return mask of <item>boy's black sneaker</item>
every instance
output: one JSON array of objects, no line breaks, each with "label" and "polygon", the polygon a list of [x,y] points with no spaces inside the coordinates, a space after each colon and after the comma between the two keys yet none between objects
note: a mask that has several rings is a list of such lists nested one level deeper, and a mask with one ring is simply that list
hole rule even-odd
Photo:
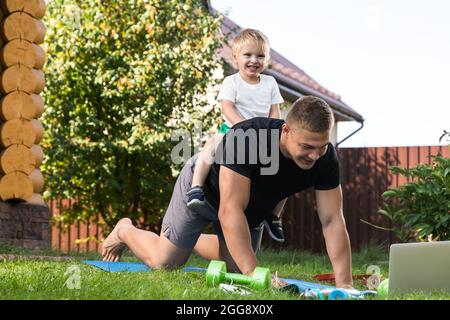
[{"label": "boy's black sneaker", "polygon": [[202,186],[195,186],[191,188],[190,188],[187,193],[188,199],[187,205],[189,209],[194,209],[200,206],[203,206],[205,202],[205,197],[204,193],[203,188]]},{"label": "boy's black sneaker", "polygon": [[274,215],[271,215],[271,217],[266,219],[264,222],[265,227],[271,238],[276,241],[281,243],[285,241],[284,233],[283,232],[282,223],[280,218]]}]

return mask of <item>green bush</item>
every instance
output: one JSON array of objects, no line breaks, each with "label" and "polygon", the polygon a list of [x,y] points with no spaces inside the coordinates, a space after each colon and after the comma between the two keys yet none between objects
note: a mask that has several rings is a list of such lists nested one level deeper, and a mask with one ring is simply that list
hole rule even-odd
[{"label": "green bush", "polygon": [[45,46],[47,51],[45,100],[46,108],[43,118],[46,133],[42,144],[46,155],[43,167],[47,187],[46,198],[76,199],[76,204],[69,210],[64,210],[58,218],[65,226],[77,220],[86,220],[97,215],[111,228],[120,217],[128,216],[145,228],[157,224],[168,204],[175,179],[174,174],[178,168],[171,160],[171,150],[177,142],[171,141],[171,134],[177,129],[184,129],[191,133],[200,122],[205,129],[215,125],[219,118],[217,109],[205,98],[221,77],[215,76],[222,65],[215,52],[220,46],[220,19],[209,14],[201,0],[51,0],[44,20],[47,30]]},{"label": "green bush", "polygon": [[411,181],[397,188],[392,188],[383,193],[384,205],[378,212],[383,215],[387,216],[393,223],[393,230],[399,239],[403,241],[450,240],[450,159],[439,155],[431,157],[434,158],[432,165],[422,164],[410,169],[398,167],[391,167],[390,169],[393,173],[397,173],[411,179]]}]

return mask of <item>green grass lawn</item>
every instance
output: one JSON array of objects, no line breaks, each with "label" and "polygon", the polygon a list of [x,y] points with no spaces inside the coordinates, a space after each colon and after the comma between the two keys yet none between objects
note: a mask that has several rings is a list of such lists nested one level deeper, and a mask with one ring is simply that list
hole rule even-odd
[{"label": "green grass lawn", "polygon": [[[0,299],[152,299],[211,300],[209,299],[294,300],[300,299],[298,295],[278,291],[273,289],[263,292],[255,292],[248,296],[226,293],[217,288],[209,288],[205,286],[204,274],[196,273],[187,273],[180,271],[156,271],[145,273],[107,273],[82,263],[82,259],[100,259],[99,255],[93,254],[76,255],[72,254],[67,261],[56,262],[49,259],[45,260],[30,260],[22,258],[0,262]],[[258,255],[260,265],[270,268],[271,272],[278,272],[279,277],[293,278],[314,282],[313,275],[332,272],[331,266],[326,255],[314,255],[306,252],[262,250]],[[366,273],[369,265],[376,265],[380,267],[383,278],[387,277],[388,267],[388,254],[374,246],[357,253],[353,253],[353,274]],[[450,293],[422,294],[418,293],[395,298],[400,299],[450,299]],[[19,254],[25,256],[32,254],[37,254],[29,251],[0,246],[0,253]],[[207,267],[208,262],[194,255],[187,264],[203,267]],[[72,282],[67,280],[75,275],[74,270],[79,270],[80,288],[69,288]],[[57,252],[41,252],[40,255],[62,255]],[[127,254],[123,260],[128,261],[138,261]],[[355,286],[359,289],[366,289],[356,281]]]}]

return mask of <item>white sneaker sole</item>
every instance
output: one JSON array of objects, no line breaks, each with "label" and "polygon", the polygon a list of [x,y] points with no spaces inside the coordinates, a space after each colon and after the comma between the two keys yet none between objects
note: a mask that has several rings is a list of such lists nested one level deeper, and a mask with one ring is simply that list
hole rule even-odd
[{"label": "white sneaker sole", "polygon": [[187,204],[187,207],[192,210],[195,210],[201,208],[205,205],[205,201],[202,201],[195,199],[193,200]]}]

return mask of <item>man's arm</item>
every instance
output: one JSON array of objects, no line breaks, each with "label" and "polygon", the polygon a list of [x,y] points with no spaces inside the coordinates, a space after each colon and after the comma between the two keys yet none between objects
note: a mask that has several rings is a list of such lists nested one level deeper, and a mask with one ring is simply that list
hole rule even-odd
[{"label": "man's arm", "polygon": [[234,103],[230,101],[226,100],[221,100],[221,110],[224,115],[228,121],[230,121],[232,125],[245,120],[239,115],[239,114]]},{"label": "man's arm", "polygon": [[256,257],[252,249],[250,232],[247,220],[245,216],[244,211],[248,204],[250,196],[250,179],[237,173],[234,171],[224,166],[221,166],[219,176],[220,202],[218,216],[224,235],[226,244],[231,256],[242,273],[249,275],[254,271],[257,263]]},{"label": "man's arm", "polygon": [[336,281],[336,286],[343,288],[353,288],[352,273],[351,250],[349,237],[346,228],[345,220],[343,215],[342,202],[342,191],[340,185],[332,190],[316,190],[316,197],[318,213],[322,226],[323,233],[325,240],[328,254],[334,270]]}]

